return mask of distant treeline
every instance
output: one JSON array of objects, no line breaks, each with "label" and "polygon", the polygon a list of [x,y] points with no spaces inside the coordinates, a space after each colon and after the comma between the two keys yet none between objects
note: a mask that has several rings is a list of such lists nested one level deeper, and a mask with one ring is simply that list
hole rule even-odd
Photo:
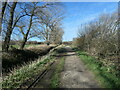
[{"label": "distant treeline", "polygon": [[[26,44],[44,44],[44,42],[31,41],[27,41]],[[20,41],[10,41],[10,45],[14,45],[19,44],[22,42]]]},{"label": "distant treeline", "polygon": [[[26,42],[27,46],[29,44],[46,44],[46,42],[42,42],[34,41],[28,41]],[[22,41],[15,41],[11,40],[10,43],[10,45],[16,45],[17,43],[17,45],[21,44]],[[71,45],[72,43],[72,41],[65,41],[67,42],[63,42],[60,44]],[[3,42],[2,41],[2,43],[3,43]],[[54,44],[54,43],[53,42],[53,44]]]},{"label": "distant treeline", "polygon": [[69,45],[73,44],[72,43],[72,41],[65,41],[67,42],[62,42],[62,44]]}]

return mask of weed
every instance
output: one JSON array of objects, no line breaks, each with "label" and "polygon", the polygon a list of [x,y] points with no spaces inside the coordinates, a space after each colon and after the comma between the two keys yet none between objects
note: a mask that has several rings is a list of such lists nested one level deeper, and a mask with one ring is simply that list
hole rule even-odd
[{"label": "weed", "polygon": [[60,61],[56,68],[56,69],[52,77],[51,82],[51,88],[58,88],[59,87],[60,79],[60,72],[62,71],[64,64],[65,57],[64,59],[64,56],[61,60],[60,58]]},{"label": "weed", "polygon": [[15,70],[3,79],[2,86],[4,88],[17,88],[23,83],[31,78],[36,75],[44,69],[45,69],[47,63],[48,66],[49,62],[53,61],[53,57],[49,57],[43,60],[39,60],[39,59],[36,61],[31,62],[31,63],[24,66],[19,69],[17,69]]},{"label": "weed", "polygon": [[116,71],[114,69],[114,67],[110,66],[112,67],[107,67],[102,64],[103,63],[99,61],[101,60],[96,60],[94,57],[90,56],[89,56],[84,52],[78,51],[78,55],[79,55],[81,59],[90,70],[95,73],[96,78],[100,83],[103,87],[108,88],[119,88],[120,84],[120,77],[118,77],[114,74],[117,72],[112,73],[108,71],[108,68],[112,70],[112,71]]}]

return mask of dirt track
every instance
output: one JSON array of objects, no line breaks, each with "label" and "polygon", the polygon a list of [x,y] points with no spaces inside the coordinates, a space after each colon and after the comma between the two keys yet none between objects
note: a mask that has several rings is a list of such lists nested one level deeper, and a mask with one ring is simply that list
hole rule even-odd
[{"label": "dirt track", "polygon": [[66,59],[65,60],[64,70],[65,71],[61,72],[61,81],[60,88],[99,88],[99,86],[95,79],[94,80],[94,76],[91,72],[87,70],[85,66],[81,61],[74,51],[69,47],[66,47],[67,51]]},{"label": "dirt track", "polygon": [[65,51],[60,53],[57,55],[56,56],[56,61],[52,66],[52,67],[48,72],[48,73],[44,75],[44,77],[40,80],[38,82],[35,87],[36,88],[44,88],[48,87],[46,88],[52,87],[50,86],[52,75],[53,77],[53,74],[56,69],[57,65],[58,65],[60,60],[61,60],[61,57],[65,57],[65,62],[64,67],[61,72],[60,75],[60,82],[58,87],[61,88],[100,88],[97,81],[95,79],[93,74],[88,70],[80,59],[76,54],[75,51],[73,51],[71,47],[65,47],[64,49]]}]

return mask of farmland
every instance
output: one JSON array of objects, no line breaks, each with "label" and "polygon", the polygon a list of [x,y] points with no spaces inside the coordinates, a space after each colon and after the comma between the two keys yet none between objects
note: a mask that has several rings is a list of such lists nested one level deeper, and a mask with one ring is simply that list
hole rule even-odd
[{"label": "farmland", "polygon": [[96,89],[104,89],[116,90],[120,88],[120,47],[119,32],[120,28],[119,5],[120,3],[116,2],[109,2],[109,0],[103,0],[108,2],[102,2],[95,0],[97,2],[79,2],[79,0],[71,2],[61,1],[63,2],[55,1],[57,0],[48,2],[43,0],[39,2],[27,2],[29,1],[22,2],[18,0],[14,2],[10,0],[4,0],[0,3],[1,7],[1,15],[0,19],[1,23],[0,30],[0,59],[2,59],[0,62],[0,72],[1,70],[0,84],[3,90],[9,89],[11,90],[16,89],[20,89],[20,90],[24,89],[28,90],[45,88],[51,89],[55,88],[68,89],[75,88],[82,89],[86,88],[91,89],[95,88]]}]

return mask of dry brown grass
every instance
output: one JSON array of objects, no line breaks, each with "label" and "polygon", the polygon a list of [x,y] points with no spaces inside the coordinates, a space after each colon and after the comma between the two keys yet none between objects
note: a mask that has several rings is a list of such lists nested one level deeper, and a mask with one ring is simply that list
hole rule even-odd
[{"label": "dry brown grass", "polygon": [[34,46],[29,46],[29,47],[23,50],[15,49],[16,50],[11,50],[8,52],[6,52],[2,53],[2,58],[3,72],[6,71],[4,72],[9,72],[9,68],[10,69],[23,64],[24,63],[28,63],[26,62],[32,61],[39,57],[40,56],[46,55],[51,49],[55,47],[56,46],[50,45],[51,46],[43,45],[32,45]]}]

